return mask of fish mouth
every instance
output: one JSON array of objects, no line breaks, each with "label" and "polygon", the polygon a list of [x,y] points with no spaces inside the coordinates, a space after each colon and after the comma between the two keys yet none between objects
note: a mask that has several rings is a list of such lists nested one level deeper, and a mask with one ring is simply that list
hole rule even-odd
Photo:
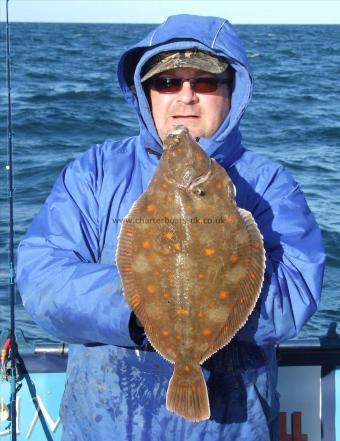
[{"label": "fish mouth", "polygon": [[180,138],[177,137],[182,135],[186,136],[190,137],[190,133],[188,128],[185,125],[181,124],[173,124],[167,133],[167,136],[163,143],[163,150],[165,150],[172,146],[176,145],[180,142]]},{"label": "fish mouth", "polygon": [[183,125],[177,124],[171,127],[167,134],[167,136],[171,136],[182,134],[182,133],[189,134],[189,131],[187,127]]}]

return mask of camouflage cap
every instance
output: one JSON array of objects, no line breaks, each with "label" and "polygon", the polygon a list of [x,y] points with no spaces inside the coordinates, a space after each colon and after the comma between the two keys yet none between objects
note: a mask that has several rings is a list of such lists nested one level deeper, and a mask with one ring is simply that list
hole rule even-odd
[{"label": "camouflage cap", "polygon": [[169,70],[179,68],[193,68],[215,74],[221,74],[228,68],[229,64],[225,58],[216,56],[206,52],[196,49],[187,49],[189,50],[164,52],[157,55],[149,60],[143,68],[141,81],[143,82],[157,74]]}]

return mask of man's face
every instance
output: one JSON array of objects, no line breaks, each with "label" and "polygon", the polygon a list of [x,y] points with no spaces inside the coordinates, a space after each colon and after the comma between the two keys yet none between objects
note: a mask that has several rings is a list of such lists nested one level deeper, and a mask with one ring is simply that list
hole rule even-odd
[{"label": "man's face", "polygon": [[[168,132],[173,125],[183,125],[187,127],[193,137],[203,137],[210,138],[217,130],[230,111],[230,89],[228,84],[224,83],[220,83],[215,92],[205,93],[195,92],[190,83],[187,81],[184,81],[180,90],[174,93],[164,93],[157,91],[151,84],[149,87],[149,101],[154,121],[158,134],[162,141],[165,139]],[[177,68],[160,73],[155,77],[160,78],[179,78],[183,79],[212,78],[216,77],[216,75],[192,68]]]}]

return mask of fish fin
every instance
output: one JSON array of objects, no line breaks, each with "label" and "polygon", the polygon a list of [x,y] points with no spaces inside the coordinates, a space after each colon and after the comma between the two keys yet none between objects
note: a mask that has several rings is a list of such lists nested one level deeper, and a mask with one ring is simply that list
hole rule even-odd
[{"label": "fish fin", "polygon": [[[145,328],[151,329],[151,323],[146,313],[143,298],[140,294],[138,288],[135,278],[135,274],[132,269],[133,257],[132,259],[133,237],[136,232],[135,227],[133,223],[123,223],[118,238],[118,244],[116,252],[116,260],[117,266],[122,278],[124,294],[127,302],[130,307],[134,312]],[[138,200],[134,203],[138,202]]]},{"label": "fish fin", "polygon": [[205,381],[201,368],[198,363],[195,365],[191,364],[187,373],[184,368],[175,366],[173,374],[170,380],[166,397],[166,408],[180,416],[195,422],[209,419],[210,415],[210,410],[207,387]]},{"label": "fish fin", "polygon": [[[263,243],[263,238],[251,213],[246,210],[238,208],[238,210],[245,223],[249,237],[249,255],[248,257],[249,261],[248,272],[241,285],[242,298],[243,302],[242,304],[243,308],[248,311],[248,317],[252,312],[259,297],[262,289],[264,279],[265,267],[265,251]],[[240,322],[239,311],[240,313],[240,308],[233,308],[233,316],[229,319],[234,320],[238,323]],[[244,323],[239,326],[241,327],[246,323]]]},{"label": "fish fin", "polygon": [[[249,244],[248,251],[248,271],[246,276],[242,282],[239,290],[239,294],[236,298],[226,322],[221,328],[215,339],[210,345],[208,350],[201,356],[201,363],[202,363],[224,346],[228,344],[234,336],[245,324],[253,310],[260,295],[264,279],[265,265],[265,252],[263,244],[263,238],[251,213],[246,210],[238,208],[238,211],[244,222],[248,233]],[[242,313],[238,305],[242,301]],[[248,312],[246,320],[244,318],[244,311]]]},{"label": "fish fin", "polygon": [[136,273],[133,268],[134,256],[133,252],[136,241],[136,237],[141,233],[135,220],[139,218],[143,207],[149,202],[143,193],[133,204],[128,215],[130,222],[123,222],[121,228],[118,238],[116,254],[116,263],[122,280],[124,295],[127,303],[143,326],[148,339],[156,351],[157,351],[170,362],[174,362],[174,358],[164,344],[157,328],[154,324],[154,320],[147,311],[147,302],[140,283],[136,282]]},{"label": "fish fin", "polygon": [[[263,237],[252,215],[249,211],[239,208],[238,209],[239,213],[243,219],[245,223],[246,227],[249,237],[250,248],[249,265],[249,274],[250,276],[252,272],[256,273],[250,278],[252,282],[250,286],[248,282],[248,290],[251,287],[252,290],[256,289],[260,292],[257,293],[260,294],[264,279],[265,265],[265,251],[263,243]],[[249,282],[249,277],[248,277],[246,281]]]}]

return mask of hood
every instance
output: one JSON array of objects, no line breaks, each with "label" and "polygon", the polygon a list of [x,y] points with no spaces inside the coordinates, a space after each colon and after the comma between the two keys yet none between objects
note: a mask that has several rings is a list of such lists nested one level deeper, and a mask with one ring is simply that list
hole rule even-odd
[{"label": "hood", "polygon": [[[165,22],[157,27],[142,40],[124,53],[121,58],[118,65],[118,78],[121,89],[126,99],[136,110],[139,118],[141,142],[142,156],[147,160],[146,146],[162,154],[162,144],[155,127],[148,102],[141,83],[141,72],[146,62],[154,56],[164,51],[181,50],[194,47],[215,54],[226,57],[235,71],[235,78],[233,86],[230,112],[215,134],[210,138],[200,138],[200,144],[210,157],[214,158],[227,167],[239,157],[242,151],[239,127],[241,118],[250,100],[252,91],[252,81],[244,48],[234,29],[227,20],[221,18],[197,16],[184,14],[169,17]],[[134,83],[135,93],[131,92],[131,87]]]}]

